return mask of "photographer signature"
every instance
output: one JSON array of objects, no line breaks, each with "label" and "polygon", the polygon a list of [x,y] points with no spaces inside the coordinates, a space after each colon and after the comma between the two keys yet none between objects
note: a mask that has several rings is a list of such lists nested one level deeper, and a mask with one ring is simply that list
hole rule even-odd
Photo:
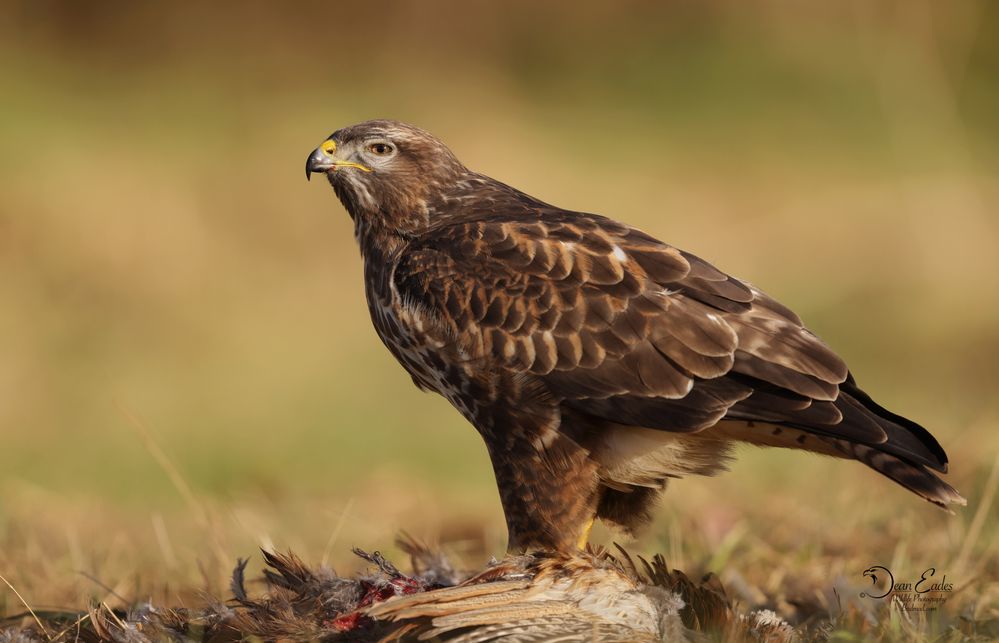
[{"label": "photographer signature", "polygon": [[[861,598],[883,599],[893,592],[900,593],[906,593],[925,594],[931,592],[953,592],[953,583],[948,583],[945,573],[938,583],[935,578],[936,570],[933,566],[925,570],[921,575],[918,581],[912,582],[896,582],[893,573],[886,567],[879,565],[875,565],[864,571],[862,576],[870,578],[874,591],[881,591],[881,593],[873,593],[869,591],[864,591],[859,594]],[[880,581],[885,581],[883,585],[883,591],[878,589]]]}]

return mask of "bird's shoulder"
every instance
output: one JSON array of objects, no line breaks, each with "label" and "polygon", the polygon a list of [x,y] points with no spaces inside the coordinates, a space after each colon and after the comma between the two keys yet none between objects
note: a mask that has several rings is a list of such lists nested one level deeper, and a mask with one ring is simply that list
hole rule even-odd
[{"label": "bird's shoulder", "polygon": [[[540,207],[531,218],[496,212],[484,212],[432,228],[408,245],[395,270],[394,281],[404,303],[435,321],[446,334],[472,347],[471,354],[492,355],[516,367],[542,374],[579,367],[595,368],[609,361],[619,361],[644,346],[643,355],[653,350],[651,341],[679,332],[697,355],[683,360],[696,372],[718,376],[731,365],[736,333],[716,311],[744,312],[754,297],[752,289],[702,260],[620,222],[597,215]],[[685,383],[667,393],[678,395]]]},{"label": "bird's shoulder", "polygon": [[801,321],[794,313],[746,283],[722,271],[700,257],[662,241],[634,227],[597,214],[565,210],[534,201],[526,213],[516,208],[473,211],[444,221],[412,240],[400,257],[395,280],[410,290],[425,290],[436,280],[459,279],[466,287],[505,288],[518,295],[532,283],[566,289],[578,289],[592,295],[627,300],[649,291],[658,295],[690,298],[726,312],[737,314],[749,311],[755,303],[798,325]]},{"label": "bird's shoulder", "polygon": [[564,210],[535,202],[529,209],[505,208],[500,211],[475,211],[446,219],[410,241],[400,261],[410,267],[434,258],[457,267],[481,268],[485,266],[499,271],[532,274],[555,280],[575,280],[588,283],[615,282],[622,280],[620,267],[631,255],[654,278],[665,281],[682,278],[690,271],[689,255],[630,226],[600,215]]}]

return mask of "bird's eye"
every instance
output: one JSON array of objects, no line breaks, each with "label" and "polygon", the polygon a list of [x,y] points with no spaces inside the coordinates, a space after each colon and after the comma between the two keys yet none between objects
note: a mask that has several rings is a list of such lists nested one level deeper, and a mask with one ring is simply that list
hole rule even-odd
[{"label": "bird's eye", "polygon": [[368,146],[368,150],[372,153],[379,156],[385,156],[392,153],[393,147],[386,143],[379,142],[377,143],[373,143]]}]

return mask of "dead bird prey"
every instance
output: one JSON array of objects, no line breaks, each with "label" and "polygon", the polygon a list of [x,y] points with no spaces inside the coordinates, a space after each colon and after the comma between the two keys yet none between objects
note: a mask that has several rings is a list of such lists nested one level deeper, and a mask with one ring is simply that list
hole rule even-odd
[{"label": "dead bird prey", "polygon": [[560,209],[465,167],[447,147],[429,133],[398,121],[374,120],[338,130],[307,157],[306,174],[323,171],[352,219],[363,259],[367,302],[378,335],[420,388],[441,393],[478,429],[491,457],[508,526],[510,551],[538,548],[567,551],[585,542],[594,517],[631,529],[641,525],[669,479],[690,474],[711,475],[724,468],[733,441],[797,449],[859,461],[940,507],[965,500],[931,471],[947,471],[947,455],[928,430],[879,406],[858,386],[843,361],[804,326],[797,315],[750,284],[728,276],[705,261],[627,225],[598,215]]}]

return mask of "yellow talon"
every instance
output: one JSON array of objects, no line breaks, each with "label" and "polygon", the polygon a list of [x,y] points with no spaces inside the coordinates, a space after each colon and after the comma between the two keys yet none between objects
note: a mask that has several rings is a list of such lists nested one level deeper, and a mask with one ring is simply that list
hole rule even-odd
[{"label": "yellow talon", "polygon": [[583,550],[586,548],[591,531],[595,521],[595,519],[591,517],[584,527],[577,543],[578,549]]}]

